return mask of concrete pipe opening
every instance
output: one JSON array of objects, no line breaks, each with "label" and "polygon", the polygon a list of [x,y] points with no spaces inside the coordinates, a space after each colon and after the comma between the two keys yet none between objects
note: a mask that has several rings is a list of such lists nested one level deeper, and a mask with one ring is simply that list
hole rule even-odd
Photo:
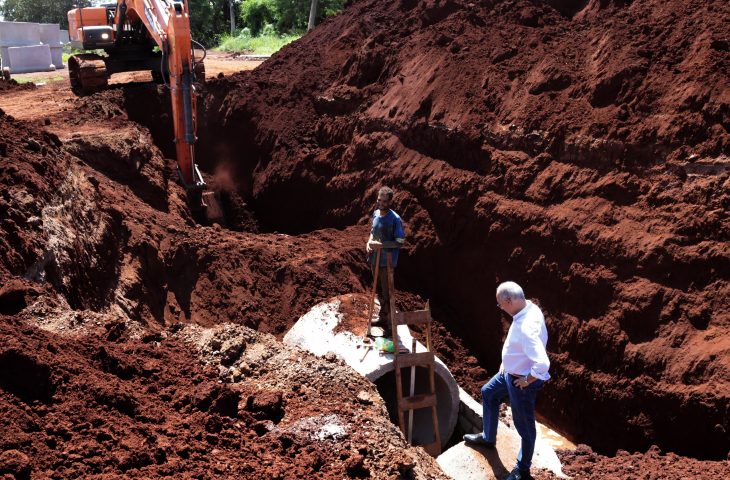
[{"label": "concrete pipe opening", "polygon": [[[442,447],[446,445],[454,430],[453,417],[454,412],[458,412],[458,400],[454,405],[451,390],[442,376],[435,374],[435,388],[437,396],[437,411]],[[396,391],[396,382],[394,370],[392,370],[374,380],[377,389],[386,404],[391,421],[397,425],[398,421]],[[433,431],[430,407],[413,411],[413,421],[412,444],[426,444],[433,441]],[[414,391],[415,395],[429,392],[429,380],[428,369],[423,367],[415,367],[415,386]],[[402,373],[402,389],[404,397],[410,395],[411,368],[403,368]],[[409,414],[405,411],[406,433],[408,430]]]},{"label": "concrete pipe opening", "polygon": [[[317,305],[299,319],[284,337],[284,343],[301,348],[319,356],[334,352],[358,373],[375,384],[387,407],[391,420],[398,425],[395,377],[393,361],[394,355],[364,348],[363,339],[367,326],[367,306],[362,312],[360,306],[368,303],[365,295],[351,294],[333,298]],[[444,363],[437,358],[434,367],[435,386],[437,398],[437,413],[442,448],[446,446],[456,427],[459,411],[459,386]],[[433,442],[433,430],[430,408],[414,411],[413,444],[427,444]],[[415,388],[414,394],[427,393],[429,384],[427,367],[416,367]],[[413,339],[410,331],[404,324],[397,328],[402,345],[411,348]],[[401,370],[404,397],[410,395],[410,366]],[[417,341],[416,352],[422,352],[426,350],[424,345]],[[408,412],[404,417],[408,423]]]}]

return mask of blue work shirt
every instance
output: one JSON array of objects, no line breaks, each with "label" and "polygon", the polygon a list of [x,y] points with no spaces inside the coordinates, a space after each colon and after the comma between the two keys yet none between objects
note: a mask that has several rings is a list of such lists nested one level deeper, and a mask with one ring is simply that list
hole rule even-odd
[{"label": "blue work shirt", "polygon": [[[372,219],[372,224],[371,233],[374,240],[381,242],[393,242],[399,239],[403,240],[405,237],[402,220],[398,214],[391,210],[384,216],[380,216],[380,210],[375,210]],[[397,266],[399,249],[392,249],[392,267]],[[386,250],[381,251],[380,267],[386,267],[387,263]],[[374,266],[376,255],[375,250],[370,256],[370,263]]]}]

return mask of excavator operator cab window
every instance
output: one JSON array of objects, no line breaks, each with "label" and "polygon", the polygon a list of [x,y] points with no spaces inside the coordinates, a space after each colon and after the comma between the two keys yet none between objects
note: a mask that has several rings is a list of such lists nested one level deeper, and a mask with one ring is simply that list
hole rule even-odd
[{"label": "excavator operator cab window", "polygon": [[116,13],[117,5],[116,3],[106,3],[99,6],[106,8],[107,22],[109,25],[113,25],[114,23]]}]

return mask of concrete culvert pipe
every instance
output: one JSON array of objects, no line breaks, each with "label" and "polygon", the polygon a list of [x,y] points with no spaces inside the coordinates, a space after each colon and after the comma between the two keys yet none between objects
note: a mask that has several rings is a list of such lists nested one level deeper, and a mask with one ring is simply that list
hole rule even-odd
[{"label": "concrete culvert pipe", "polygon": [[[367,310],[360,307],[367,304],[365,295],[343,295],[317,305],[299,319],[284,337],[284,343],[301,348],[319,356],[332,352],[339,356],[357,372],[374,383],[386,404],[391,418],[397,424],[397,414],[393,355],[365,349],[362,340],[367,328]],[[444,363],[437,357],[434,370],[437,399],[437,410],[442,447],[444,447],[454,432],[459,410],[459,386]],[[414,411],[413,443],[422,444],[432,442],[432,429],[430,412],[427,408]],[[426,393],[428,386],[428,373],[425,367],[416,367],[415,394]],[[397,327],[401,343],[410,350],[413,338],[406,325]],[[410,392],[410,368],[403,368],[402,374],[404,396]],[[425,351],[425,346],[417,342],[416,352]]]},{"label": "concrete culvert pipe", "polygon": [[[454,419],[454,424],[450,424],[452,417],[458,414],[458,398],[455,404],[448,384],[443,375],[436,373],[435,382],[437,397],[437,415],[439,419],[439,426],[441,435],[442,447],[452,435],[456,421]],[[375,380],[376,386],[387,407],[390,418],[394,423],[398,424],[395,376],[393,368]],[[414,411],[413,420],[414,425],[412,443],[419,445],[430,443],[433,438],[433,430],[430,409],[420,409]],[[426,367],[416,367],[415,394],[427,393],[429,384],[428,371]],[[404,395],[408,395],[410,390],[410,368],[403,368],[402,373],[402,382]],[[407,425],[409,416],[406,411],[405,419]]]}]

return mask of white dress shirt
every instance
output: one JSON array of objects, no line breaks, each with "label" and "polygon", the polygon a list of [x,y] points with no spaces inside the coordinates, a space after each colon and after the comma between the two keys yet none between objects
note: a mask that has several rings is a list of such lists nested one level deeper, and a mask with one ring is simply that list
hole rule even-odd
[{"label": "white dress shirt", "polygon": [[524,376],[530,374],[534,377],[541,380],[547,380],[551,377],[548,372],[550,364],[546,351],[546,346],[548,337],[543,314],[538,306],[528,300],[526,306],[514,316],[502,349],[502,364],[500,371],[515,375]]}]

